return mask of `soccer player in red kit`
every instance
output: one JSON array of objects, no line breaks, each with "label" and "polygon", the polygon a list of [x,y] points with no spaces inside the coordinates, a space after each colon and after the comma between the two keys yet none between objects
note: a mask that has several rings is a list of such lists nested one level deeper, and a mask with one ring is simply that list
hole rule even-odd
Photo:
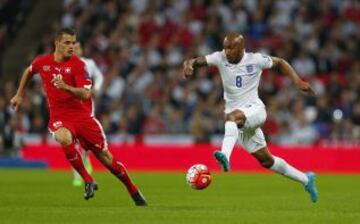
[{"label": "soccer player in red kit", "polygon": [[55,50],[53,54],[49,54],[37,57],[27,69],[23,73],[16,95],[11,99],[10,103],[17,112],[22,102],[26,87],[29,81],[36,73],[40,74],[43,87],[46,93],[50,116],[48,127],[53,134],[56,141],[60,143],[67,159],[75,170],[80,174],[85,183],[85,189],[84,198],[87,200],[93,196],[98,187],[91,175],[85,169],[81,156],[75,147],[75,143],[79,142],[84,149],[92,151],[98,160],[125,185],[129,193],[137,206],[143,206],[147,204],[141,193],[133,183],[129,176],[123,164],[118,160],[112,156],[107,147],[106,138],[101,125],[87,108],[85,102],[91,98],[91,89],[92,83],[86,72],[84,62],[74,55],[74,46],[76,42],[76,33],[71,29],[67,28],[63,28],[56,34],[55,41]]}]

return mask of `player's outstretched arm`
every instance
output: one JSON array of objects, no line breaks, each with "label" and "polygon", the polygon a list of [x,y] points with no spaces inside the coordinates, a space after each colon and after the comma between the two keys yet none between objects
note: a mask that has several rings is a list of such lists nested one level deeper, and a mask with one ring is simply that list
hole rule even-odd
[{"label": "player's outstretched arm", "polygon": [[57,88],[68,92],[76,97],[80,98],[81,100],[85,100],[90,98],[91,96],[91,90],[89,89],[78,87],[74,87],[67,84],[61,79],[54,77],[52,81],[51,81],[54,85]]},{"label": "player's outstretched arm", "polygon": [[24,94],[25,94],[25,90],[27,85],[31,79],[32,78],[32,74],[30,72],[30,67],[26,68],[22,75],[18,89],[15,95],[10,101],[10,103],[11,107],[15,109],[17,112],[23,100]]},{"label": "player's outstretched arm", "polygon": [[315,93],[313,89],[311,87],[309,83],[302,80],[301,79],[297,74],[290,64],[283,59],[281,58],[276,57],[272,57],[273,63],[273,67],[277,67],[287,76],[288,76],[301,92],[312,95],[315,95]]},{"label": "player's outstretched arm", "polygon": [[188,78],[192,76],[195,68],[203,66],[207,66],[206,58],[203,56],[201,56],[196,58],[185,60],[183,66],[183,74],[185,78]]}]

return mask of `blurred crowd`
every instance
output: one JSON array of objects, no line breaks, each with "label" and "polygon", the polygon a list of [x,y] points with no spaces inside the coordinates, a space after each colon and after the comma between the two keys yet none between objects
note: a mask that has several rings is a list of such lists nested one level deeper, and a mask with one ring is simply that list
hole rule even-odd
[{"label": "blurred crowd", "polygon": [[[26,18],[28,14],[31,10],[33,5],[33,0],[0,0],[0,63],[5,49],[5,45],[10,44],[15,37],[17,32],[24,24]],[[1,70],[1,62],[0,65],[0,78],[2,77]]]},{"label": "blurred crowd", "polygon": [[[19,30],[24,24],[26,18],[32,8],[34,2],[30,0],[0,0],[0,81],[3,77],[2,70],[2,60],[5,49],[5,46],[11,44]],[[16,120],[22,116],[17,117],[7,105],[10,98],[14,91],[14,83],[10,82],[0,85],[4,87],[0,90],[0,154],[7,154],[16,156],[19,150],[12,150],[15,149],[19,149],[21,146],[21,137],[23,132],[20,127],[22,125]]]},{"label": "blurred crowd", "polygon": [[[105,80],[102,90],[95,98],[96,104],[96,113],[107,134],[120,135],[135,135],[140,141],[142,136],[149,134],[168,134],[191,133],[196,142],[208,142],[213,134],[224,134],[222,83],[218,71],[212,68],[197,69],[195,77],[189,81],[182,78],[182,64],[184,59],[221,50],[223,37],[226,32],[242,33],[245,37],[247,51],[256,51],[283,58],[291,64],[302,78],[310,82],[317,93],[316,97],[301,95],[287,78],[277,70],[264,71],[260,88],[260,96],[267,106],[268,116],[263,129],[271,143],[282,144],[359,144],[360,130],[360,2],[355,0],[325,0],[320,2],[308,0],[193,0],[140,0],[116,1],[64,0],[62,14],[53,26],[53,32],[44,36],[37,51],[29,56],[29,64],[35,55],[52,52],[53,33],[61,27],[72,27],[76,29],[79,40],[83,43],[85,56],[94,59],[103,73]],[[45,103],[40,82],[34,80],[29,88],[22,110],[17,116],[17,128],[23,132],[38,133],[46,133],[47,116]],[[14,92],[14,83],[5,83],[6,92],[0,96],[0,111],[7,111],[6,103]]]}]

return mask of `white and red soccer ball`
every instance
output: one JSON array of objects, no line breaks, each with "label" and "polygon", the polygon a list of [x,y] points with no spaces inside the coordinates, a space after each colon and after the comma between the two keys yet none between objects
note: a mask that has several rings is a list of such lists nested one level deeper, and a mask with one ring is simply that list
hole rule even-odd
[{"label": "white and red soccer ball", "polygon": [[206,165],[200,164],[196,164],[192,166],[191,166],[187,172],[186,177],[187,182],[193,189],[200,190],[205,188],[209,186],[211,182],[212,178],[210,173],[209,170]]}]

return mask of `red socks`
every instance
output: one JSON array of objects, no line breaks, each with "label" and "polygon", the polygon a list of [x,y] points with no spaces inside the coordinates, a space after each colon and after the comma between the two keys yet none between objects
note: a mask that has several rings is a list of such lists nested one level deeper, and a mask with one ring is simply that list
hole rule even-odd
[{"label": "red socks", "polygon": [[67,159],[71,164],[72,166],[79,174],[83,179],[85,183],[93,183],[94,181],[93,179],[86,170],[83,163],[82,158],[79,152],[75,149],[75,145],[74,144],[70,144],[70,145],[63,147],[62,147],[64,152]]},{"label": "red socks", "polygon": [[[93,183],[94,181],[93,179],[86,170],[83,163],[80,153],[75,149],[75,144],[71,144],[65,147],[62,147],[66,157],[71,164],[73,168],[77,171],[86,183]],[[130,195],[132,195],[139,191],[138,190],[128,175],[126,170],[123,164],[119,161],[117,161],[114,157],[112,163],[110,170],[126,187]]]},{"label": "red socks", "polygon": [[112,174],[113,173],[126,187],[130,195],[132,195],[138,191],[137,187],[136,187],[128,175],[126,170],[123,164],[119,161],[118,161],[114,158],[113,157],[112,166],[110,170]]}]

